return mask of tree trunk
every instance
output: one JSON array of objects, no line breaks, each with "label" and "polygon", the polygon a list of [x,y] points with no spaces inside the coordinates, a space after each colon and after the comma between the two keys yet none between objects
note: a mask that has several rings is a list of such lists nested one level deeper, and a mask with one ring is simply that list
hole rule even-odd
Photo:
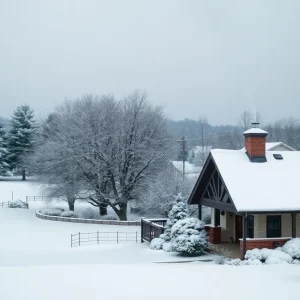
[{"label": "tree trunk", "polygon": [[70,200],[70,202],[68,199],[68,203],[69,209],[70,211],[74,211],[74,205],[75,201],[73,200],[74,201]]},{"label": "tree trunk", "polygon": [[117,211],[116,212],[121,222],[122,221],[127,221],[127,203],[123,203],[120,205],[120,209]]},{"label": "tree trunk", "polygon": [[107,214],[107,205],[101,204],[99,207],[100,216],[106,216]]},{"label": "tree trunk", "polygon": [[23,169],[22,174],[22,181],[25,181],[26,179],[26,171],[27,170]]}]

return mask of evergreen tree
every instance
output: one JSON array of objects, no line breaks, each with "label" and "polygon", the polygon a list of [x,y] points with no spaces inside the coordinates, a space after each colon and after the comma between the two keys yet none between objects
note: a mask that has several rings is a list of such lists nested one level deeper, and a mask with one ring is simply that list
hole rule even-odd
[{"label": "evergreen tree", "polygon": [[33,151],[34,140],[34,136],[36,132],[37,126],[34,116],[33,110],[29,106],[25,105],[24,106],[20,106],[15,110],[10,122],[11,128],[9,135],[8,141],[9,159],[9,164],[11,169],[22,169],[22,180],[26,180],[26,168],[25,159],[26,155]]},{"label": "evergreen tree", "polygon": [[0,175],[6,175],[9,168],[9,166],[7,162],[8,156],[7,143],[6,132],[4,127],[0,122]]},{"label": "evergreen tree", "polygon": [[165,233],[161,235],[161,238],[165,240],[166,242],[170,242],[171,240],[171,229],[174,224],[180,220],[184,219],[189,217],[189,210],[187,202],[183,197],[181,193],[178,193],[174,200],[174,204],[169,214],[169,219],[166,224],[166,228],[164,232]]}]

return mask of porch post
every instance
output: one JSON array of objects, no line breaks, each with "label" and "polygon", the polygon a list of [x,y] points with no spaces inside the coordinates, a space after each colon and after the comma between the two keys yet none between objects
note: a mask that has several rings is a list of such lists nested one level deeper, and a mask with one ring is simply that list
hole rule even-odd
[{"label": "porch post", "polygon": [[291,214],[292,218],[292,238],[296,238],[296,221],[297,217],[296,213],[293,213]]},{"label": "porch post", "polygon": [[248,217],[246,213],[244,216],[243,214],[243,244],[242,249],[243,255],[243,259],[244,259],[247,249],[247,245],[248,229]]},{"label": "porch post", "polygon": [[198,207],[198,217],[200,221],[202,218],[202,206],[199,202]]}]

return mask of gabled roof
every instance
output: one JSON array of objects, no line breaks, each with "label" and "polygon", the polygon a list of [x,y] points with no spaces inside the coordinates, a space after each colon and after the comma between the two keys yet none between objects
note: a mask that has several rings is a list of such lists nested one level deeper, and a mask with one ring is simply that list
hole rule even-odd
[{"label": "gabled roof", "polygon": [[[300,163],[300,151],[286,151],[266,152],[267,163],[252,163],[244,151],[236,150],[212,150],[204,168],[199,177],[195,187],[189,199],[189,204],[198,203],[203,195],[208,179],[210,173],[208,166],[213,163],[215,168],[217,169],[227,189],[234,206],[237,212],[279,212],[300,211],[299,183]],[[279,160],[275,159],[273,155],[274,153],[282,155],[283,159]]]},{"label": "gabled roof", "polygon": [[281,146],[286,148],[291,151],[296,151],[295,149],[281,142],[268,142],[270,143],[266,143],[266,150],[268,151],[272,151]]},{"label": "gabled roof", "polygon": [[[276,151],[276,148],[282,147],[289,151],[296,151],[295,149],[290,146],[287,146],[289,145],[282,143],[284,142],[267,142],[266,145],[266,151]],[[241,150],[245,151],[245,147],[244,146]]]}]

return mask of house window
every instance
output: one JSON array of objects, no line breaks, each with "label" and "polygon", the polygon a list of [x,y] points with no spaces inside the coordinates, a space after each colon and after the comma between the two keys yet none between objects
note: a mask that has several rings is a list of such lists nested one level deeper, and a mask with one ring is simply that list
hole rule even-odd
[{"label": "house window", "polygon": [[281,237],[281,216],[279,215],[267,216],[267,238],[272,238]]}]

